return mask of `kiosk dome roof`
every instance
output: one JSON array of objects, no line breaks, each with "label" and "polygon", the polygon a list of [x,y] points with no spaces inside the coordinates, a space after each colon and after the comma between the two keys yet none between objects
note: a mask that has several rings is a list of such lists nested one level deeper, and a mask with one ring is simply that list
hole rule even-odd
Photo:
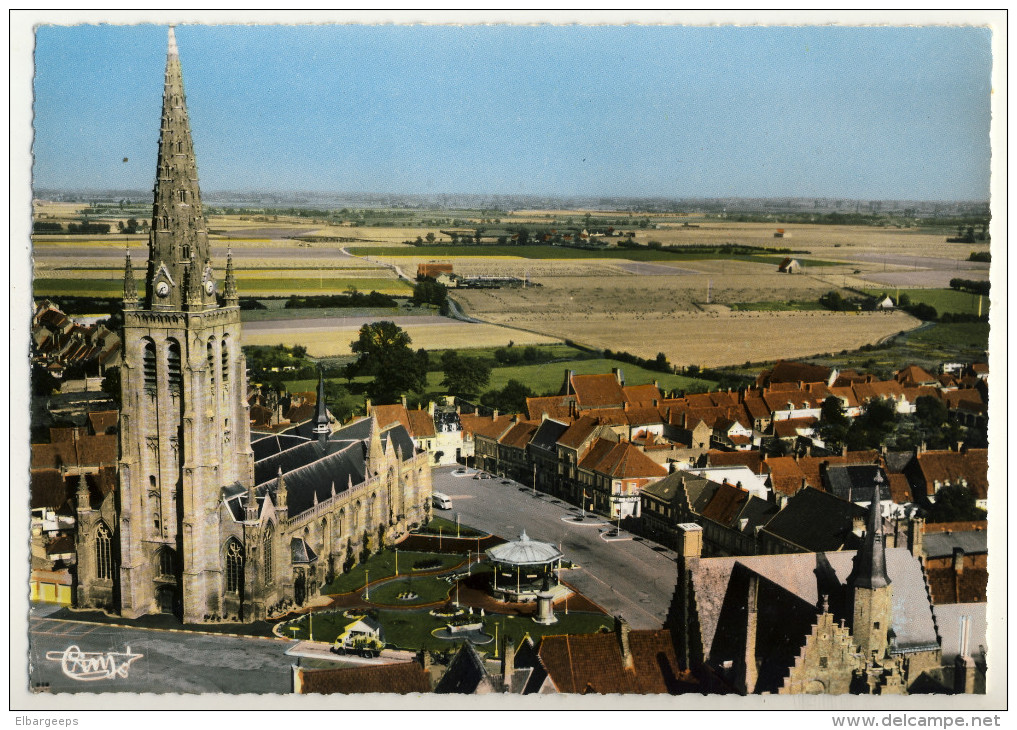
[{"label": "kiosk dome roof", "polygon": [[530,539],[524,530],[518,540],[496,546],[487,550],[486,554],[493,560],[497,562],[516,565],[528,565],[549,563],[562,557],[562,554],[554,545]]}]

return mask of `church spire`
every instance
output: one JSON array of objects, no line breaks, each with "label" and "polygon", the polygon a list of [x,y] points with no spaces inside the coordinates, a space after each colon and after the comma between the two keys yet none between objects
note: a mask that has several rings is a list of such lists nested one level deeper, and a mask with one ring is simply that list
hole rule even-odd
[{"label": "church spire", "polygon": [[[174,31],[171,26],[169,34],[156,179],[154,190],[153,218],[149,238],[149,265],[146,286],[146,303],[150,308],[182,310],[187,296],[181,289],[185,280],[185,272],[191,259],[202,263],[210,258],[206,224],[201,203],[197,169],[187,111],[179,56]],[[204,306],[215,305],[214,287],[203,288],[199,295]]]},{"label": "church spire", "polygon": [[856,562],[847,582],[857,588],[882,588],[891,584],[887,572],[884,539],[880,509],[880,493],[883,480],[878,472],[874,480],[872,500],[869,506],[866,530],[863,543],[856,556]]},{"label": "church spire", "polygon": [[125,309],[136,309],[138,301],[137,292],[137,288],[129,248],[126,253],[123,287],[123,301]]},{"label": "church spire", "polygon": [[230,306],[238,304],[238,295],[233,266],[231,247],[227,253],[227,262],[225,278],[225,287],[224,296],[226,305]]}]

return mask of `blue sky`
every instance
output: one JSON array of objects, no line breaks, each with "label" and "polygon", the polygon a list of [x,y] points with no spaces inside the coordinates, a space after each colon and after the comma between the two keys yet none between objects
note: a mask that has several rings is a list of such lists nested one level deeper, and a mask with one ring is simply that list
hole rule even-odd
[{"label": "blue sky", "polygon": [[[748,28],[527,26],[184,26],[176,28],[202,189],[227,190],[707,197],[813,196],[876,199],[980,200],[989,198],[991,32],[978,28]],[[167,31],[165,26],[94,26],[40,26],[36,35],[34,177],[36,188],[151,188],[154,176]]]}]

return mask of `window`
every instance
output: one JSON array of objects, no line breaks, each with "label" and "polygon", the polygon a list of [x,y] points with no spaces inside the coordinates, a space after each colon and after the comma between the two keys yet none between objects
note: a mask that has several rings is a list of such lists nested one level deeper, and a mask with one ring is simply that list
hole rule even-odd
[{"label": "window", "polygon": [[209,340],[207,344],[207,363],[208,379],[210,391],[210,397],[214,398],[216,390],[215,379],[215,357],[214,353],[213,340]]},{"label": "window", "polygon": [[264,576],[264,581],[266,585],[271,584],[273,580],[272,541],[273,535],[271,525],[266,531],[263,548]]},{"label": "window", "polygon": [[162,548],[158,554],[160,576],[175,576],[175,554],[173,550],[169,548]]},{"label": "window", "polygon": [[222,339],[221,352],[221,381],[225,386],[229,381],[229,364],[230,360],[229,347],[229,337]]},{"label": "window", "polygon": [[822,655],[819,659],[819,667],[824,669],[828,668],[828,658]]},{"label": "window", "polygon": [[105,580],[111,580],[113,576],[113,568],[111,546],[111,531],[105,523],[100,523],[96,531],[96,539],[95,543],[96,555],[96,566],[97,578]]},{"label": "window", "polygon": [[[187,194],[185,190],[181,190],[177,192],[179,196],[179,201],[182,203],[186,203],[187,198],[186,197]],[[179,144],[178,147],[179,149]]]},{"label": "window", "polygon": [[172,393],[177,394],[181,393],[182,385],[181,354],[179,342],[171,340],[167,349],[167,363],[169,386]]},{"label": "window", "polygon": [[150,392],[155,392],[157,388],[157,381],[156,348],[154,342],[147,340],[144,346],[143,353],[143,376],[145,389]]},{"label": "window", "polygon": [[231,539],[226,548],[226,591],[232,593],[239,593],[242,580],[244,564],[244,560],[242,548],[238,541]]}]

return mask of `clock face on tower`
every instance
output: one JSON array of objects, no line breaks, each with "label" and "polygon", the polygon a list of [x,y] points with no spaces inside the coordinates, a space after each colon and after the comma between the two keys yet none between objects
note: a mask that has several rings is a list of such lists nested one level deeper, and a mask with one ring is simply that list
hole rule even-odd
[{"label": "clock face on tower", "polygon": [[168,296],[170,289],[169,285],[166,281],[161,281],[157,283],[156,288],[156,294],[160,297],[164,297]]},{"label": "clock face on tower", "polygon": [[206,293],[210,296],[215,292],[215,282],[211,279],[207,279],[205,282],[205,289]]}]

